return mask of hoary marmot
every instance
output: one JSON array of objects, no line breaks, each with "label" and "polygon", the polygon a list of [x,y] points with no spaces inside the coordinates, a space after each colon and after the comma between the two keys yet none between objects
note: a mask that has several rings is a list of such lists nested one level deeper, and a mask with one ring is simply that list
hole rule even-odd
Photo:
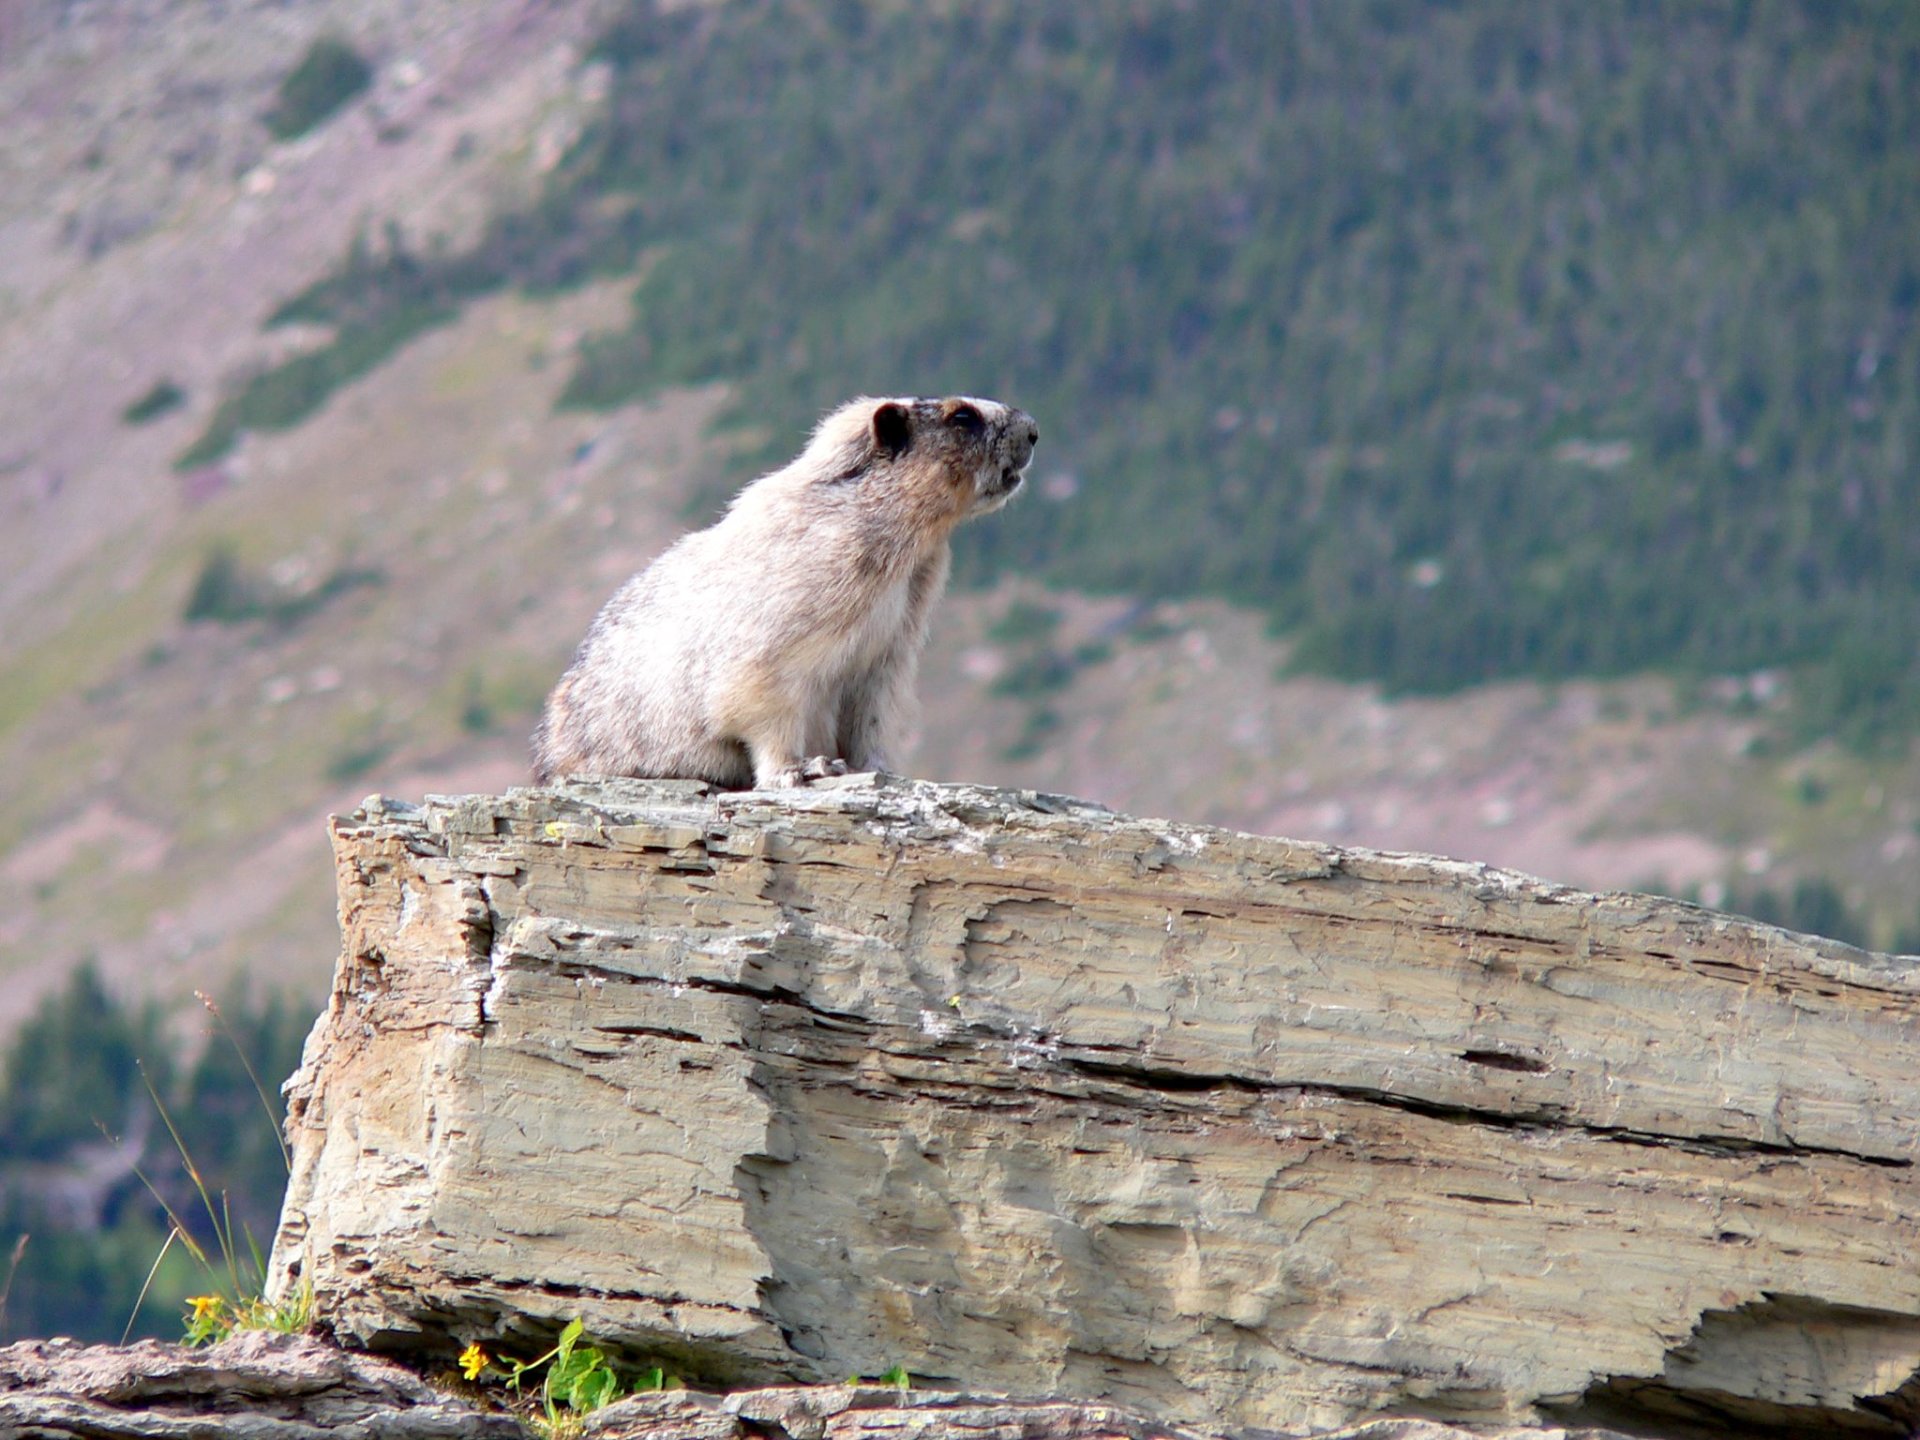
[{"label": "hoary marmot", "polygon": [[933,603],[948,578],[951,530],[1004,504],[1021,482],[1039,435],[1029,414],[996,401],[956,397],[857,399],[825,417],[798,459],[748,485],[712,527],[684,537],[620,589],[600,613],[550,698],[532,742],[534,774],[540,784],[577,774],[695,778],[728,787],[787,788],[822,775],[883,768],[912,715],[914,675]]}]

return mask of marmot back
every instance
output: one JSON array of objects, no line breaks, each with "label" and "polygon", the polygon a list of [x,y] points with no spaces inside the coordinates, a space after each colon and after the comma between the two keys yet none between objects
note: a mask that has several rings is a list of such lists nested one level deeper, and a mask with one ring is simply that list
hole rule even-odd
[{"label": "marmot back", "polygon": [[960,522],[1000,507],[1020,484],[1039,435],[1030,415],[996,401],[958,397],[858,399],[825,417],[798,459],[745,487],[716,525],[684,537],[620,589],[598,616],[546,706],[532,743],[535,779],[542,784],[575,774],[695,778],[730,787],[784,788],[824,774],[885,768],[889,749],[911,721],[915,672],[932,605],[948,578],[950,533]]}]

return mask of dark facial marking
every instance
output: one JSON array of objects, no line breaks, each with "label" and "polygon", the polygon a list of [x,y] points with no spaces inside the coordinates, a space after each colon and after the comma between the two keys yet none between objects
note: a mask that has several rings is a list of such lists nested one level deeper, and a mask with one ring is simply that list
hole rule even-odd
[{"label": "dark facial marking", "polygon": [[875,442],[879,451],[889,458],[896,458],[907,450],[911,443],[911,421],[907,408],[895,402],[888,402],[878,407],[873,415],[872,426]]},{"label": "dark facial marking", "polygon": [[946,415],[946,422],[952,429],[970,438],[976,438],[985,433],[986,423],[979,410],[971,404],[964,402],[956,402]]}]

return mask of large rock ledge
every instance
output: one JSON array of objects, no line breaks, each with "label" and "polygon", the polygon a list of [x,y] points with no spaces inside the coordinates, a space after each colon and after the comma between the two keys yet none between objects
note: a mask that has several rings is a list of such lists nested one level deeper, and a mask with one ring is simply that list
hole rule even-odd
[{"label": "large rock ledge", "polygon": [[830,1381],[899,1364],[936,1385],[1101,1400],[1209,1431],[1327,1428],[1379,1415],[1492,1422],[1594,1422],[1900,1436],[1920,1417],[1918,967],[1657,898],[1585,894],[1488,868],[1130,819],[1057,798],[857,776],[780,796],[638,781],[403,805],[377,800],[335,824],[344,948],[331,1001],[289,1091],[296,1168],[273,1258],[279,1285],[310,1280],[333,1332],[371,1348],[448,1350],[473,1339],[532,1347],[568,1319],[695,1382]]}]

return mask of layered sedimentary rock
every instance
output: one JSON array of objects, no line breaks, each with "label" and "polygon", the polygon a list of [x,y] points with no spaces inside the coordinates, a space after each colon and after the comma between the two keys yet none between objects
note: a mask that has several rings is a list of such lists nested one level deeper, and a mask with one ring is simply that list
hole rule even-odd
[{"label": "layered sedimentary rock", "polygon": [[[1161,1424],[1121,1407],[1090,1402],[1011,1399],[1007,1397],[850,1385],[812,1388],[772,1388],[721,1396],[683,1391],[642,1395],[620,1401],[588,1419],[583,1431],[590,1440],[904,1440],[1181,1440],[1204,1440],[1205,1433]],[[1524,1427],[1464,1428],[1425,1419],[1377,1420],[1317,1433],[1311,1440],[1627,1440],[1616,1432],[1596,1428]]]},{"label": "layered sedimentary rock", "polygon": [[[0,1348],[0,1434],[11,1440],[381,1440],[517,1440],[546,1433],[499,1409],[500,1392],[451,1394],[386,1361],[342,1350],[309,1337],[252,1333],[200,1350],[145,1341],[125,1348],[38,1340]],[[752,1390],[723,1395],[677,1390],[639,1394],[577,1418],[582,1425],[559,1431],[593,1440],[1205,1440],[1204,1436],[1107,1404],[840,1385]],[[1469,1432],[1432,1421],[1379,1421],[1326,1434],[1316,1440],[1570,1440],[1560,1428]],[[1574,1440],[1620,1440],[1607,1431],[1573,1431]],[[518,1413],[537,1414],[534,1385]]]},{"label": "layered sedimentary rock", "polygon": [[199,1350],[147,1341],[124,1347],[78,1345],[71,1341],[28,1341],[0,1348],[0,1435],[13,1440],[317,1440],[517,1440],[526,1433],[513,1417],[481,1411],[430,1386],[398,1365],[341,1350],[309,1337],[254,1332]]},{"label": "layered sedimentary rock", "polygon": [[1920,1413],[1919,963],[1878,957],[1647,895],[1590,895],[1489,868],[1126,818],[1055,797],[856,777],[778,796],[641,781],[367,807],[335,822],[344,946],[332,997],[289,1092],[296,1170],[273,1260],[281,1284],[311,1280],[325,1321],[351,1342],[395,1349],[538,1343],[567,1319],[698,1384],[831,1380],[899,1365],[937,1385],[1114,1402],[1205,1430],[1326,1428],[1376,1414],[1489,1421],[1694,1419],[1902,1436]]}]

